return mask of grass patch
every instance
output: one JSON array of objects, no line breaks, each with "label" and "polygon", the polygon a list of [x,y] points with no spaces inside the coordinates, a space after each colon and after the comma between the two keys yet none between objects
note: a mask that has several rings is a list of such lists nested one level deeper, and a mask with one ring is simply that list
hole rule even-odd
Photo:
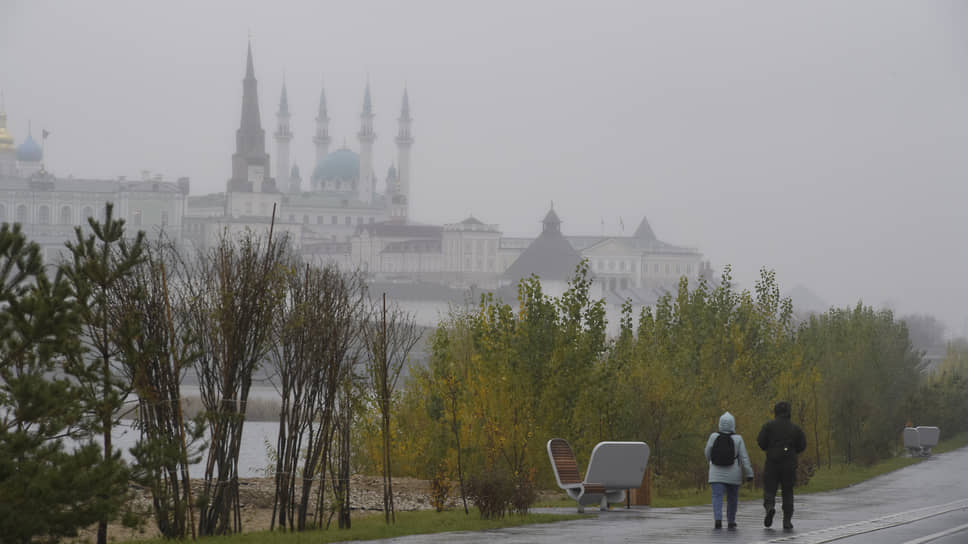
[{"label": "grass patch", "polygon": [[[199,538],[198,542],[212,544],[258,543],[277,544],[313,544],[345,541],[383,539],[420,534],[428,534],[455,531],[483,531],[531,524],[548,523],[582,518],[584,516],[549,514],[508,515],[503,520],[481,520],[476,510],[472,510],[468,515],[456,510],[443,512],[427,511],[397,512],[396,517],[396,524],[385,525],[383,515],[366,515],[358,518],[354,517],[351,530],[340,530],[333,527],[328,530],[312,530],[299,533],[288,533],[263,531],[220,537]],[[138,544],[167,544],[171,542],[161,539],[134,541]]]},{"label": "grass patch", "polygon": [[968,445],[968,432],[963,432],[954,436],[949,439],[941,440],[937,446],[933,448],[933,452],[938,454],[959,449]]}]

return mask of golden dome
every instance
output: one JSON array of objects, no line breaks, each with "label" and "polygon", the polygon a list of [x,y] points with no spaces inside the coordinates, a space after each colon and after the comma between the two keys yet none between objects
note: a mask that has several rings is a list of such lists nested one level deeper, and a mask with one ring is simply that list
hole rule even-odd
[{"label": "golden dome", "polygon": [[13,138],[9,135],[5,129],[0,128],[0,150],[14,150],[14,142]]},{"label": "golden dome", "polygon": [[0,150],[14,150],[14,138],[6,131],[6,116],[5,112],[0,111]]}]

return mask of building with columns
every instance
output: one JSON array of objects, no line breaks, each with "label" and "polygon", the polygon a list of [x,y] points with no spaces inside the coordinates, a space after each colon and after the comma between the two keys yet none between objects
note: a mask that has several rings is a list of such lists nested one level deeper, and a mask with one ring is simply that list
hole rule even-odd
[{"label": "building with columns", "polygon": [[[26,236],[39,245],[46,261],[53,262],[66,255],[65,242],[76,240],[75,227],[87,225],[88,218],[104,219],[106,203],[113,203],[113,217],[124,219],[131,235],[142,229],[151,238],[163,234],[176,241],[180,239],[183,219],[190,186],[188,177],[168,182],[162,176],[145,171],[138,180],[129,180],[124,177],[113,179],[94,179],[57,176],[45,168],[43,146],[35,141],[31,127],[21,145],[15,145],[15,139],[7,130],[7,116],[4,102],[0,97],[0,223],[19,223]],[[40,140],[45,141],[46,130]]]}]

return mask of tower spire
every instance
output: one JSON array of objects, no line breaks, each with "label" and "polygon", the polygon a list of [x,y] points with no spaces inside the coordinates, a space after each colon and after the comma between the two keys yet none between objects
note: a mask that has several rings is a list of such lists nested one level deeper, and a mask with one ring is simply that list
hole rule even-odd
[{"label": "tower spire", "polygon": [[410,120],[410,108],[408,94],[408,90],[405,85],[402,101],[401,112],[401,120]]},{"label": "tower spire", "polygon": [[363,107],[363,114],[372,114],[372,105],[370,89],[369,78],[367,78],[365,89]]},{"label": "tower spire", "polygon": [[248,45],[246,74],[243,83],[243,98],[240,130],[246,130],[261,129],[261,122],[259,110],[257,88],[257,81],[254,75],[254,70],[251,46],[251,41]]},{"label": "tower spire", "polygon": [[289,113],[289,108],[288,103],[286,83],[284,78],[283,82],[278,113],[288,115]]},{"label": "tower spire", "polygon": [[257,87],[257,81],[254,74],[254,66],[250,39],[247,49],[246,72],[243,82],[243,91],[240,126],[236,134],[236,149],[232,161],[232,177],[229,183],[228,191],[263,192],[263,182],[267,180],[270,174],[269,157],[265,150],[265,132],[261,125]]},{"label": "tower spire", "polygon": [[251,38],[248,42],[247,55],[247,65],[245,79],[254,79],[254,69],[252,53],[251,46]]}]

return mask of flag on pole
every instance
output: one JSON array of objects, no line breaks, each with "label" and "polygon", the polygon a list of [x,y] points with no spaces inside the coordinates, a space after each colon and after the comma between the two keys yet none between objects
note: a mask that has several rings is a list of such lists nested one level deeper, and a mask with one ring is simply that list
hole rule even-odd
[{"label": "flag on pole", "polygon": [[45,129],[43,129],[42,132],[42,139],[46,139],[49,135],[51,133]]}]

